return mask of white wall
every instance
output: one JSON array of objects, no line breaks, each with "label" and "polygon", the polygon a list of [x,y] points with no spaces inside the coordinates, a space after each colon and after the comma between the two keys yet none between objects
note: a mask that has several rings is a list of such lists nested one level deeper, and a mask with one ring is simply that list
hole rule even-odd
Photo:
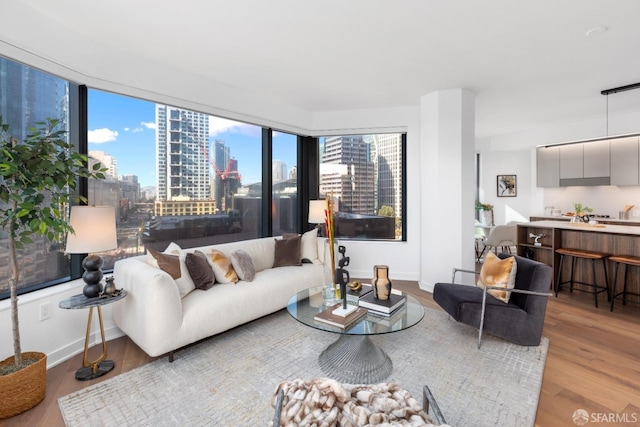
[{"label": "white wall", "polygon": [[[73,295],[81,294],[84,284],[83,280],[75,280],[57,286],[19,296],[19,316],[22,351],[34,351],[45,352],[48,356],[47,363],[48,367],[54,366],[83,351],[88,317],[89,309],[62,309],[58,307],[59,302]],[[2,300],[0,306],[0,357],[4,358],[14,355],[10,313],[10,300]],[[111,311],[111,305],[102,306],[105,334],[109,341],[124,334],[113,323]],[[94,308],[92,331],[90,339],[90,346],[100,342],[100,336],[97,311]],[[40,308],[42,304],[50,304],[51,318],[39,321]],[[99,355],[100,349],[96,353],[90,352],[91,360],[95,360]]]},{"label": "white wall", "polygon": [[[535,187],[535,150],[519,150],[515,151],[486,151],[480,153],[480,202],[494,204],[494,224],[505,224],[511,221],[528,221],[530,216],[538,213],[538,205],[542,200],[542,190]],[[497,197],[497,175],[516,175],[516,181],[517,189],[515,197]]]}]

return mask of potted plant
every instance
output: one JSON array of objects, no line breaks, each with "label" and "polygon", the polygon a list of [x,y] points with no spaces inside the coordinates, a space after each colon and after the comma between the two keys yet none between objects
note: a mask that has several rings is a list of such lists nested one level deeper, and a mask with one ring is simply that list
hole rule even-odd
[{"label": "potted plant", "polygon": [[484,224],[490,225],[494,225],[493,210],[493,205],[489,204],[484,204],[477,200],[475,202],[475,208],[480,212],[480,216],[479,220]]},{"label": "potted plant", "polygon": [[[22,352],[20,341],[17,290],[20,277],[20,266],[17,252],[33,242],[32,237],[44,236],[52,242],[58,242],[72,229],[68,222],[68,204],[78,184],[79,177],[104,179],[104,170],[98,162],[89,170],[87,166],[88,157],[73,151],[72,146],[64,138],[65,130],[57,130],[60,121],[52,119],[36,123],[24,141],[19,141],[9,135],[9,128],[0,115],[0,228],[7,233],[11,276],[8,281],[10,292],[14,355],[0,363],[0,418],[6,418],[28,410],[44,399],[46,384],[46,354],[37,352]],[[86,198],[78,197],[81,201],[86,202]]]}]

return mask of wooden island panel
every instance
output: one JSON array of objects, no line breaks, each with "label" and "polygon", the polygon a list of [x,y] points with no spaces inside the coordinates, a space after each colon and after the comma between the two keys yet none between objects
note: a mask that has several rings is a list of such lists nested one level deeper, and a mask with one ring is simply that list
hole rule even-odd
[{"label": "wooden island panel", "polygon": [[[533,259],[546,263],[554,268],[553,281],[549,288],[555,291],[558,276],[560,273],[563,281],[569,280],[571,265],[570,258],[566,257],[561,272],[557,271],[560,257],[554,250],[564,247],[610,253],[612,255],[627,255],[640,256],[640,227],[633,225],[602,225],[572,224],[562,221],[536,221],[518,224],[518,255],[525,256],[529,247],[533,254]],[[574,281],[592,283],[593,279],[592,261],[578,258],[575,265]],[[640,293],[640,268],[629,266],[627,274],[627,291],[634,293]],[[605,280],[601,262],[596,260],[596,283],[604,286]],[[607,260],[606,267],[610,288],[613,284],[613,279],[615,264]],[[537,234],[542,233],[546,236],[540,239],[542,246],[533,246],[533,239],[529,237],[529,233]],[[622,278],[623,266],[620,266],[616,291],[621,292],[623,285]],[[628,295],[627,301],[640,302],[640,297]],[[588,290],[589,286],[577,284],[573,288]],[[598,297],[606,302],[606,296],[602,294]]]}]

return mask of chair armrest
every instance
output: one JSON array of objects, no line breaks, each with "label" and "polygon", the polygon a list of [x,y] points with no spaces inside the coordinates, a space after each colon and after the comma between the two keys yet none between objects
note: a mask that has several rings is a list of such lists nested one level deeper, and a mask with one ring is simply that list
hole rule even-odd
[{"label": "chair armrest", "polygon": [[273,422],[273,427],[278,427],[280,424],[281,415],[282,409],[282,405],[284,397],[284,391],[283,389],[279,389],[277,393],[277,399],[275,405],[275,412]]},{"label": "chair armrest", "polygon": [[513,290],[503,286],[487,285],[485,287],[484,285],[485,291],[484,290],[485,294],[487,290],[502,290],[511,292],[524,294],[538,296],[544,296],[549,297],[554,295],[550,293],[532,291],[513,288]]},{"label": "chair armrest", "polygon": [[477,272],[474,270],[465,269],[459,268],[453,268],[452,272],[452,276],[451,283],[455,283],[455,277],[457,272],[471,273],[472,274],[479,275],[479,272]]},{"label": "chair armrest", "polygon": [[432,415],[435,420],[436,425],[441,425],[446,424],[445,419],[434,397],[427,385],[423,386],[423,409],[428,415],[430,412],[430,407],[433,413]]}]

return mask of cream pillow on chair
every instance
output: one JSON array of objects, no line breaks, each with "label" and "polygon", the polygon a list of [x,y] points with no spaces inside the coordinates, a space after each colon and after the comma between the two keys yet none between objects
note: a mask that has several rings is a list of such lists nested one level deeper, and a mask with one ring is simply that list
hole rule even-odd
[{"label": "cream pillow on chair", "polygon": [[[515,279],[517,271],[517,264],[514,256],[503,259],[498,258],[491,250],[486,256],[476,285],[481,288],[487,286],[498,286],[505,287],[509,289],[513,289],[515,285]],[[508,304],[511,292],[500,290],[493,290],[489,289],[487,293]]]}]

